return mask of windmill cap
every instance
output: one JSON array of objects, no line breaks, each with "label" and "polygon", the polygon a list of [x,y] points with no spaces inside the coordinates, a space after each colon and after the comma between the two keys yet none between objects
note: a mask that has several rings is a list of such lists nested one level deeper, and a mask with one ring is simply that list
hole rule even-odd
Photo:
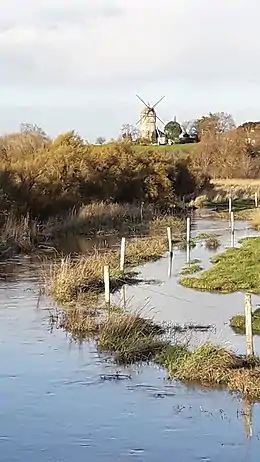
[{"label": "windmill cap", "polygon": [[146,107],[145,107],[141,110],[141,114],[144,114],[155,113],[155,109]]}]

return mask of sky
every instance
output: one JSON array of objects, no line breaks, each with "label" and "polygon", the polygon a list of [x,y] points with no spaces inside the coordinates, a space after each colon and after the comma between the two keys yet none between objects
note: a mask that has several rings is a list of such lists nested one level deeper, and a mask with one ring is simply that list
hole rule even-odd
[{"label": "sky", "polygon": [[138,0],[1,0],[0,37],[0,133],[16,131],[22,122],[38,124],[52,137],[73,128],[90,142],[100,135],[108,138],[117,137],[124,123],[136,124],[142,105],[136,97],[136,92],[146,101],[153,105],[162,96],[166,96],[157,109],[159,116],[165,123],[176,116],[179,121],[194,119],[209,112],[223,111],[232,113],[237,124],[248,120],[260,120],[260,30],[259,26],[260,8],[259,0]]}]

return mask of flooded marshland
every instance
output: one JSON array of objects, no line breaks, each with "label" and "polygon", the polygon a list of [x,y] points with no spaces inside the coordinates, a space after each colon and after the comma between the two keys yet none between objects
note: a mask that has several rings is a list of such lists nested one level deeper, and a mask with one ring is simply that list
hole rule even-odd
[{"label": "flooded marshland", "polygon": [[[152,365],[123,368],[114,365],[107,359],[98,355],[93,343],[75,344],[63,331],[50,324],[50,314],[54,303],[46,297],[39,297],[38,263],[22,257],[0,267],[0,351],[1,359],[0,382],[1,401],[0,448],[2,461],[57,461],[61,462],[84,461],[123,461],[127,460],[156,462],[160,460],[208,461],[256,461],[260,442],[260,408],[258,404],[250,405],[233,395],[221,390],[213,391],[168,381],[164,371]],[[154,279],[159,283],[146,283],[125,288],[127,309],[146,307],[158,320],[179,323],[213,324],[213,331],[193,334],[191,341],[195,343],[211,340],[225,345],[240,353],[245,353],[245,338],[233,333],[229,326],[229,318],[235,314],[243,312],[244,294],[220,295],[195,292],[179,285],[180,271],[186,263],[186,250],[176,250],[170,274],[168,255],[156,262],[147,264],[140,268],[141,274],[147,281]],[[220,235],[221,245],[218,252],[231,245],[230,232],[227,222],[205,218],[192,221],[192,238],[198,234],[212,232]],[[200,259],[204,268],[209,266],[209,258],[215,253],[206,249],[201,241],[191,251],[191,259]],[[246,222],[236,222],[235,246],[241,238],[257,234],[246,227]],[[256,353],[260,354],[260,338],[254,337]],[[122,303],[122,291],[113,296],[118,303]],[[254,304],[259,302],[258,297],[253,297]],[[84,249],[84,241],[79,244]]]}]

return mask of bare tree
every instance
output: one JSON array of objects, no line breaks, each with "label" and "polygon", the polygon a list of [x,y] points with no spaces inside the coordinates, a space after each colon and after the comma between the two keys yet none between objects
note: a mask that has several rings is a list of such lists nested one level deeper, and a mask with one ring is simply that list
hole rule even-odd
[{"label": "bare tree", "polygon": [[21,123],[20,128],[21,133],[25,133],[35,135],[40,137],[45,141],[49,141],[50,139],[48,135],[46,133],[42,128],[35,124],[27,123]]},{"label": "bare tree", "polygon": [[207,133],[216,134],[221,133],[225,133],[235,128],[236,126],[233,118],[231,114],[223,112],[219,112],[213,113],[210,112],[209,114],[198,119],[195,122],[198,134],[201,136],[205,135]]},{"label": "bare tree", "polygon": [[185,133],[192,134],[194,134],[197,130],[196,124],[196,120],[187,120],[182,122],[181,125]]},{"label": "bare tree", "polygon": [[138,129],[134,126],[130,124],[124,124],[121,129],[120,134],[122,139],[128,139],[132,141],[136,141],[140,136],[140,133]]}]

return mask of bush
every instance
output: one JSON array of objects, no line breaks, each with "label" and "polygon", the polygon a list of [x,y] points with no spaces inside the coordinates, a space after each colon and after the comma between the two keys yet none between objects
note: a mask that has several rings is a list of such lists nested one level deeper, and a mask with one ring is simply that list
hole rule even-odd
[{"label": "bush", "polygon": [[73,131],[60,136],[53,141],[42,140],[38,136],[26,133],[15,135],[0,139],[0,158],[1,162],[0,183],[0,208],[24,214],[28,212],[35,217],[45,217],[94,201],[111,201],[121,203],[145,202],[164,205],[175,201],[200,189],[207,180],[205,176],[196,174],[192,167],[190,158],[184,155],[174,158],[171,152],[141,148],[136,150],[134,146],[125,142],[99,146],[89,145]]}]

